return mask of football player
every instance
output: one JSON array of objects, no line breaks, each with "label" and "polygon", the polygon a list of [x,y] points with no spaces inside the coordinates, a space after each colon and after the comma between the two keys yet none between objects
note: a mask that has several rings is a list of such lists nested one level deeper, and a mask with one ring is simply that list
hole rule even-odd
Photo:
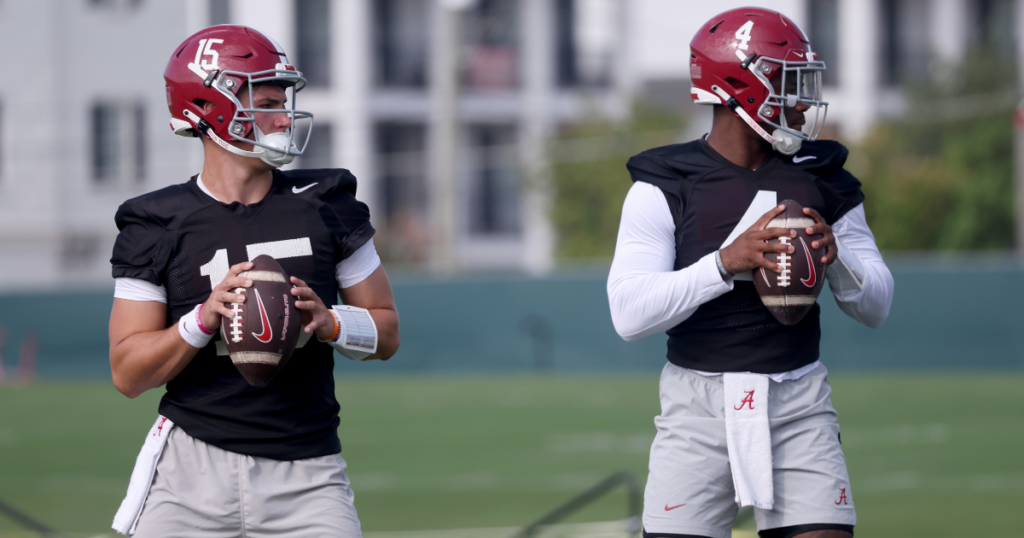
[{"label": "football player", "polygon": [[[111,261],[116,285],[110,324],[110,357],[115,388],[130,398],[166,384],[157,419],[139,456],[126,497],[113,522],[117,532],[144,537],[181,536],[361,536],[337,431],[339,406],[335,396],[333,346],[353,360],[389,359],[399,347],[399,322],[390,284],[373,244],[367,206],[356,199],[356,178],[344,169],[278,171],[302,152],[294,141],[308,138],[312,115],[295,109],[295,95],[306,83],[275,40],[249,27],[222,25],[199,31],[174,50],[164,73],[173,133],[202,139],[205,159],[201,173],[184,182],[126,201],[114,216],[119,230]],[[233,318],[232,305],[243,302],[252,282],[243,273],[261,253],[274,257],[291,277],[292,292],[302,316],[303,334],[288,364],[264,386],[250,386],[232,364],[219,333],[222,317]],[[362,315],[362,330],[375,339],[372,352],[353,351],[338,341],[353,313]],[[297,134],[297,120],[305,120],[306,131]],[[345,308],[332,309],[339,293]]]},{"label": "football player", "polygon": [[[699,29],[690,46],[691,99],[715,107],[710,133],[693,142],[652,149],[631,157],[627,166],[634,182],[625,200],[607,289],[615,330],[629,342],[664,330],[669,334],[667,360],[660,381],[661,413],[655,420],[657,433],[651,449],[643,515],[644,537],[728,537],[739,506],[754,506],[760,537],[852,537],[855,509],[825,368],[819,361],[819,305],[795,325],[781,325],[763,304],[751,280],[751,270],[781,271],[779,266],[765,259],[764,252],[793,252],[793,247],[766,239],[795,235],[795,230],[764,226],[784,209],[778,202],[790,199],[803,205],[808,234],[820,235],[811,248],[824,248],[827,280],[841,310],[868,327],[878,327],[888,316],[894,284],[866,222],[860,183],[843,168],[849,152],[838,142],[816,140],[827,105],[821,98],[821,74],[826,67],[815,55],[806,36],[790,18],[769,9],[743,8],[719,14]],[[764,436],[751,435],[757,420],[731,426],[728,415],[748,410],[763,413]],[[765,389],[730,392],[730,379],[759,384]]]}]

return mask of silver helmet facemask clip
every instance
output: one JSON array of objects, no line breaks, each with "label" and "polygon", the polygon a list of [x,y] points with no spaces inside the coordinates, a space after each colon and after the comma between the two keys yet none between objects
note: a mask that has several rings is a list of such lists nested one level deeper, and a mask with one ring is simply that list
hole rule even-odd
[{"label": "silver helmet facemask clip", "polygon": [[[815,141],[824,124],[827,113],[828,103],[822,100],[822,73],[826,68],[824,62],[815,60],[794,62],[761,57],[747,67],[769,90],[769,95],[757,112],[757,119],[774,127],[772,135],[774,148],[781,153],[791,155],[796,153],[804,140]],[[802,130],[794,129],[787,124],[784,108],[794,108],[799,102],[808,105],[808,111],[804,113],[808,121]],[[768,78],[766,74],[775,71],[770,64],[775,64],[779,66],[777,79],[779,84],[777,89]],[[781,112],[777,114],[773,107],[777,107]],[[807,52],[808,57],[813,57],[813,53]],[[809,114],[813,107],[813,117]]]},{"label": "silver helmet facemask clip", "polygon": [[[300,72],[282,69],[277,69],[250,73],[231,71],[221,71],[211,85],[234,102],[236,110],[228,128],[231,137],[236,141],[253,144],[253,151],[238,154],[256,157],[276,168],[288,164],[297,156],[302,155],[308,143],[313,123],[313,113],[296,109],[296,94],[305,87],[306,81]],[[287,108],[275,109],[257,109],[254,102],[254,86],[269,83],[276,83],[284,87],[291,106]],[[286,131],[264,134],[255,123],[256,113],[263,114],[283,113],[288,115],[291,125]],[[238,89],[233,87],[238,78],[248,84],[248,106],[243,106],[236,96]],[[295,144],[296,134],[300,124],[297,120],[309,120],[301,122],[304,133],[301,149]],[[251,138],[243,137],[247,130],[251,133]],[[246,129],[246,123],[251,123],[252,129]]]}]

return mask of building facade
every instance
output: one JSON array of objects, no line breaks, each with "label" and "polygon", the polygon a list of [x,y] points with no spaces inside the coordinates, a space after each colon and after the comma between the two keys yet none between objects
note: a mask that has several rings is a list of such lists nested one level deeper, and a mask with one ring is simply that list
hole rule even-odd
[{"label": "building facade", "polygon": [[707,130],[710,112],[688,104],[688,42],[697,28],[717,12],[751,3],[783,11],[803,26],[829,69],[825,79],[829,122],[847,141],[861,139],[879,118],[901,114],[906,107],[900,85],[957,62],[976,44],[1012,51],[1008,57],[1024,58],[1018,29],[1024,28],[1024,0],[791,0],[713,3],[677,0],[182,0],[41,0],[18,2],[0,0],[0,43],[18,59],[0,83],[0,290],[110,285],[108,257],[116,234],[112,215],[123,200],[186,179],[202,169],[201,143],[170,134],[161,75],[168,53],[189,34],[216,23],[252,25],[277,39],[310,83],[298,96],[299,108],[314,112],[315,123],[307,151],[294,167],[347,167],[360,179],[359,197],[371,207],[379,252],[391,263],[407,263],[439,271],[508,270],[542,273],[552,268],[556,237],[549,220],[548,139],[562,127],[594,115],[623,119],[636,97],[678,106],[692,116],[686,139]]}]

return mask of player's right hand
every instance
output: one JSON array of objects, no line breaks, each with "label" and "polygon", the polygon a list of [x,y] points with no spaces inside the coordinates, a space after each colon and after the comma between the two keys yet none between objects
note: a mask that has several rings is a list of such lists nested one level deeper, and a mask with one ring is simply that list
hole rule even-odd
[{"label": "player's right hand", "polygon": [[220,328],[222,316],[233,318],[234,313],[229,306],[234,303],[244,303],[246,294],[234,292],[239,288],[248,288],[252,286],[252,280],[238,275],[242,272],[253,268],[253,263],[248,261],[232,266],[221,283],[214,287],[208,299],[204,304],[201,314],[203,324],[212,331]]},{"label": "player's right hand", "polygon": [[720,251],[722,261],[726,269],[730,274],[734,275],[762,267],[778,273],[781,269],[777,264],[770,261],[764,257],[763,252],[794,252],[794,246],[775,242],[767,241],[777,237],[796,237],[796,231],[792,229],[780,228],[765,229],[766,225],[776,216],[785,210],[785,205],[778,205],[764,214],[747,230],[738,237],[731,244]]}]

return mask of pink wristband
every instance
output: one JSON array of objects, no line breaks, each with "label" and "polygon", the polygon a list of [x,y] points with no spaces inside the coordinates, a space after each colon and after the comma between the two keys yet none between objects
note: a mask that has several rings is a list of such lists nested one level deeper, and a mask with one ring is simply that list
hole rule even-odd
[{"label": "pink wristband", "polygon": [[201,319],[201,314],[204,303],[201,303],[196,310],[196,319],[197,325],[202,332],[207,335],[212,335],[216,332],[207,328],[206,328]]}]

